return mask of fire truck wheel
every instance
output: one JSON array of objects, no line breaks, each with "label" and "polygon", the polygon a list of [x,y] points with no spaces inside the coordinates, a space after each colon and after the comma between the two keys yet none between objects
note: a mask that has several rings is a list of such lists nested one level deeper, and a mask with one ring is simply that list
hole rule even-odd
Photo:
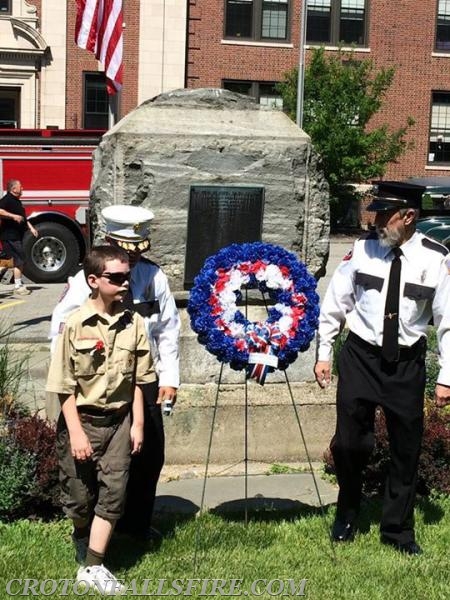
[{"label": "fire truck wheel", "polygon": [[79,244],[74,234],[65,226],[55,223],[40,223],[35,226],[39,233],[39,238],[34,238],[29,231],[24,236],[24,249],[26,258],[24,270],[25,275],[32,281],[40,283],[65,282],[69,275],[73,274],[79,268],[80,252]]}]

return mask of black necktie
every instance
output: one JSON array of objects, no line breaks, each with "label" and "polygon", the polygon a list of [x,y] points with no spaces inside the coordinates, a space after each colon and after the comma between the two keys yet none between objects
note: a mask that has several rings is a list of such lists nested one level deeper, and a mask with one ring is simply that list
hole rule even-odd
[{"label": "black necktie", "polygon": [[398,359],[399,347],[398,340],[399,310],[400,279],[401,271],[401,261],[400,257],[403,252],[397,247],[392,249],[394,256],[391,265],[387,293],[385,306],[382,348],[381,355],[384,360],[388,362],[396,362]]}]

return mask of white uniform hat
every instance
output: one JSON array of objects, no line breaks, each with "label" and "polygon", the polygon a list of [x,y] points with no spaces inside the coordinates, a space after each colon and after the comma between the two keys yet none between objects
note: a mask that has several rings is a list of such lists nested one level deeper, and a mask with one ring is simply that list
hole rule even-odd
[{"label": "white uniform hat", "polygon": [[140,242],[147,242],[150,234],[150,224],[154,216],[152,211],[141,207],[126,205],[112,205],[102,209],[101,214],[105,223],[105,234],[110,238],[117,241],[119,245],[129,250],[133,245],[141,246]]}]

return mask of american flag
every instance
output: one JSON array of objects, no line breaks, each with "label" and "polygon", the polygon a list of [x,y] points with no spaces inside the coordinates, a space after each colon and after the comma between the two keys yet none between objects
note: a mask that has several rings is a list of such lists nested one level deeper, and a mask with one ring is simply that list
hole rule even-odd
[{"label": "american flag", "polygon": [[77,6],[77,15],[75,33],[75,42],[79,47],[94,53],[97,59],[103,64],[107,78],[107,88],[109,94],[114,94],[121,89],[123,73],[123,36],[122,29],[123,21],[122,0],[76,0]]}]

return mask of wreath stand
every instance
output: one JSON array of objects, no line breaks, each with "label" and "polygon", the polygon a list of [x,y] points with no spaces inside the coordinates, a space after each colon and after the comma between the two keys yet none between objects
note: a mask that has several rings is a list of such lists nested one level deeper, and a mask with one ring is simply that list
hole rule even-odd
[{"label": "wreath stand", "polygon": [[[335,549],[332,539],[330,526],[328,525],[324,507],[308,449],[298,409],[295,402],[288,376],[286,370],[283,370],[287,387],[294,412],[300,435],[307,459],[309,470],[313,480],[314,487],[319,504],[322,520],[330,545],[332,553],[331,561],[336,564],[337,560]],[[228,468],[237,464],[244,463],[244,488],[245,492],[244,501],[244,522],[246,527],[248,524],[248,463],[250,462],[248,456],[248,384],[246,376],[244,384],[244,458]],[[200,517],[204,512],[204,508],[207,482],[214,429],[224,365],[225,363],[221,362],[214,405],[208,444],[200,507],[196,517]],[[200,533],[199,520],[197,519],[195,534],[194,563],[193,562],[194,577],[197,571],[200,537]],[[248,287],[244,285],[245,293],[245,315],[247,318],[248,306]],[[261,292],[266,311],[269,311],[265,294]]]}]

